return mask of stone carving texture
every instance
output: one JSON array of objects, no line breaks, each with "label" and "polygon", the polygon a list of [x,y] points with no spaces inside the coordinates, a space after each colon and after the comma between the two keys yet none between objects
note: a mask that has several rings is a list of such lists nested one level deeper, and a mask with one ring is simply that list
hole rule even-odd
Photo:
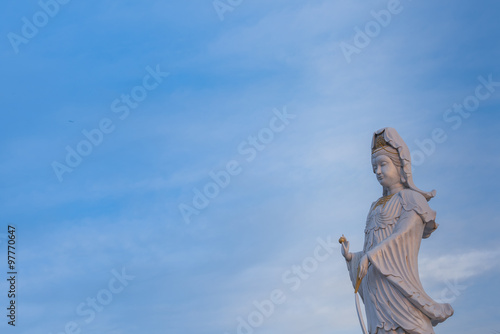
[{"label": "stone carving texture", "polygon": [[346,260],[350,278],[354,287],[359,283],[359,294],[364,302],[367,319],[368,333],[373,334],[389,333],[394,334],[434,334],[433,327],[444,321],[454,313],[450,304],[435,302],[423,289],[418,273],[418,254],[422,239],[430,236],[438,226],[435,221],[436,212],[431,209],[428,202],[435,195],[435,191],[427,192],[418,189],[413,182],[410,153],[407,146],[394,128],[384,128],[374,133],[372,143],[372,162],[373,170],[383,188],[383,196],[371,205],[366,222],[364,247],[361,252],[349,253],[349,243],[344,237],[339,240],[342,244],[341,251]]}]

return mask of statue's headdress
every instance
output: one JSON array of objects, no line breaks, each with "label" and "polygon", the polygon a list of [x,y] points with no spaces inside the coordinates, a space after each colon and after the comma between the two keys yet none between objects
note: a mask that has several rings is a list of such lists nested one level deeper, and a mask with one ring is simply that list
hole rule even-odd
[{"label": "statue's headdress", "polygon": [[385,149],[383,148],[389,146],[384,137],[383,133],[379,133],[381,134],[376,134],[374,138],[374,145],[372,145],[372,154],[380,149]]},{"label": "statue's headdress", "polygon": [[[395,129],[388,127],[377,131],[373,134],[372,145],[372,154],[376,153],[382,150],[389,154],[393,155],[397,154],[398,157],[401,164],[401,181],[404,186],[417,192],[423,195],[428,202],[436,193],[435,189],[430,192],[423,191],[416,187],[413,182],[411,167],[411,159],[410,152],[407,146]],[[383,196],[387,195],[385,189]]]}]

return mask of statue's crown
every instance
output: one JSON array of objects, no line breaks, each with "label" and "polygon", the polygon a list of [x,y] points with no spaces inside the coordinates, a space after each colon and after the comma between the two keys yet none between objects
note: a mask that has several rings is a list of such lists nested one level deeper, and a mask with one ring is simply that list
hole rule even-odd
[{"label": "statue's crown", "polygon": [[373,153],[379,149],[385,147],[385,146],[389,146],[384,137],[383,133],[379,133],[381,134],[376,135],[375,140],[375,144],[373,148],[372,149],[372,153]]}]

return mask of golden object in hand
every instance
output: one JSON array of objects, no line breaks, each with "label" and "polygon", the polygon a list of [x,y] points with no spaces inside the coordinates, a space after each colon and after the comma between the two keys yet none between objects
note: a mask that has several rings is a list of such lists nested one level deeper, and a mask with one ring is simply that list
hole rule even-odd
[{"label": "golden object in hand", "polygon": [[355,288],[355,295],[358,291],[362,280],[363,279],[359,278],[359,268],[358,266],[357,277]]}]

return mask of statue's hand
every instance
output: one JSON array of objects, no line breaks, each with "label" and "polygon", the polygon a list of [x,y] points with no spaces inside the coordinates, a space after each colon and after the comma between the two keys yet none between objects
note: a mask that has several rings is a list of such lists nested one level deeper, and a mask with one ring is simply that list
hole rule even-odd
[{"label": "statue's hand", "polygon": [[358,277],[359,279],[363,279],[367,272],[369,264],[369,261],[367,255],[363,255],[363,256],[360,261],[359,266],[359,272]]},{"label": "statue's hand", "polygon": [[352,257],[352,253],[349,252],[349,241],[345,240],[341,245],[341,252],[344,257],[345,257],[346,261],[351,261]]}]

